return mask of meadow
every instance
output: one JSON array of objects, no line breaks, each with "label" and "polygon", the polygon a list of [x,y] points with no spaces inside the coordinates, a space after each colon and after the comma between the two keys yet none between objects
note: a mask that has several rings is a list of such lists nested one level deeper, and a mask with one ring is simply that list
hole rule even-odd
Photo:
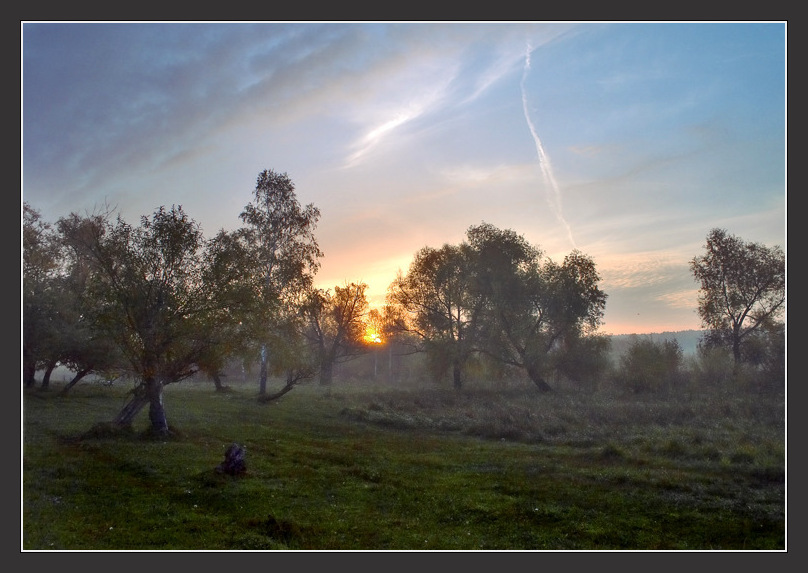
[{"label": "meadow", "polygon": [[[131,386],[82,383],[60,397],[58,383],[49,390],[22,390],[22,465],[21,550],[399,550],[786,550],[786,413],[784,392],[740,390],[729,385],[640,394],[609,388],[582,389],[562,386],[544,395],[526,383],[470,386],[460,391],[428,385],[393,386],[335,382],[329,389],[309,382],[274,402],[258,403],[256,383],[233,384],[228,392],[215,392],[211,382],[184,382],[166,387],[165,402],[173,436],[159,440],[147,436],[148,416],[144,411],[132,431],[118,435],[90,431],[97,423],[111,420],[123,404]],[[246,447],[247,472],[239,477],[215,471],[233,441]]]}]

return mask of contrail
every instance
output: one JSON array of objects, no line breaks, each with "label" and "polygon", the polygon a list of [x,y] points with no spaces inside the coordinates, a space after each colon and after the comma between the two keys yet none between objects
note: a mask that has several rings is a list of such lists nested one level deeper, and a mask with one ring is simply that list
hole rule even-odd
[{"label": "contrail", "polygon": [[525,82],[530,66],[530,55],[532,50],[529,42],[526,47],[525,62],[522,78],[520,83],[521,89],[523,109],[525,118],[536,147],[539,162],[545,182],[547,185],[547,201],[552,211],[560,223],[566,228],[570,242],[575,249],[576,247],[570,226],[563,216],[561,196],[560,189],[554,176],[549,158],[545,152],[540,138],[530,117],[528,110],[527,97],[525,87]]}]

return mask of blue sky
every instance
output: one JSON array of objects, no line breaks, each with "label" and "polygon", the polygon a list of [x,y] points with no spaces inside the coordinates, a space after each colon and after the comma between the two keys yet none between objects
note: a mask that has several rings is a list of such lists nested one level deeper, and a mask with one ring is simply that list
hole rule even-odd
[{"label": "blue sky", "polygon": [[49,219],[113,205],[132,224],[162,205],[180,204],[208,235],[240,225],[239,213],[251,199],[257,174],[266,168],[289,174],[301,203],[315,203],[322,215],[315,235],[325,255],[316,281],[322,288],[365,280],[371,302],[379,305],[399,268],[404,272],[418,248],[462,241],[467,228],[483,221],[518,232],[558,262],[574,248],[594,257],[608,298],[603,333],[638,333],[699,328],[696,285],[687,264],[701,253],[709,230],[718,226],[747,240],[786,247],[786,24],[782,22],[716,23],[525,22],[455,23],[64,23],[28,22],[22,23],[22,197]]}]

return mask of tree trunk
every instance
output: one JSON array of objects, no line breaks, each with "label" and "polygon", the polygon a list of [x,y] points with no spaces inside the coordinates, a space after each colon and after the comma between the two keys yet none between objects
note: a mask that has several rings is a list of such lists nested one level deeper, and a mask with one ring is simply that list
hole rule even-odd
[{"label": "tree trunk", "polygon": [[528,366],[526,368],[528,375],[541,392],[549,392],[553,390],[546,382],[541,375],[537,368]]},{"label": "tree trunk", "polygon": [[150,400],[146,394],[145,387],[143,384],[134,389],[132,398],[124,406],[115,418],[114,422],[117,426],[129,428],[132,426],[134,419],[137,415]]},{"label": "tree trunk", "polygon": [[222,384],[221,378],[221,374],[217,371],[210,374],[210,376],[214,383],[216,392],[225,392],[229,389]]},{"label": "tree trunk", "polygon": [[259,395],[266,395],[266,390],[268,374],[268,351],[266,345],[262,345],[260,353],[260,363],[259,386]]},{"label": "tree trunk", "polygon": [[76,373],[72,380],[61,390],[61,395],[66,395],[70,389],[74,386],[84,377],[92,370],[90,368],[86,368]]},{"label": "tree trunk", "polygon": [[30,353],[24,350],[23,353],[23,382],[25,387],[31,387],[35,385],[36,361],[30,357]]},{"label": "tree trunk", "polygon": [[41,385],[41,389],[45,390],[49,388],[49,384],[51,375],[57,364],[56,360],[48,363],[45,369]]},{"label": "tree trunk", "polygon": [[333,379],[333,362],[326,358],[321,362],[320,369],[319,382],[321,386],[331,386]]},{"label": "tree trunk", "polygon": [[152,432],[157,435],[165,435],[169,433],[168,425],[163,402],[163,386],[162,382],[154,378],[146,380],[146,391],[149,402],[149,416]]},{"label": "tree trunk", "polygon": [[452,364],[453,374],[453,385],[455,389],[460,390],[462,387],[462,366],[459,360],[455,359]]},{"label": "tree trunk", "polygon": [[734,364],[736,368],[741,364],[741,344],[740,337],[737,332],[733,334],[732,349],[734,361]]},{"label": "tree trunk", "polygon": [[266,394],[260,397],[259,398],[259,402],[264,403],[277,399],[281,397],[287,393],[295,386],[294,382],[288,382],[282,389],[275,393],[271,394]]},{"label": "tree trunk", "polygon": [[308,370],[300,370],[292,369],[287,371],[287,377],[286,384],[282,389],[275,393],[267,395],[259,396],[258,401],[262,403],[265,403],[279,398],[287,393],[301,380],[311,377],[311,372]]}]

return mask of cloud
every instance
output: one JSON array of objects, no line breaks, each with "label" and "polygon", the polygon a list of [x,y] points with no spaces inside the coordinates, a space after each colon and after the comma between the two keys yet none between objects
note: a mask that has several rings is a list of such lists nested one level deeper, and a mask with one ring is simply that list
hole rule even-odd
[{"label": "cloud", "polygon": [[439,106],[444,98],[447,87],[451,82],[451,74],[442,74],[442,79],[435,78],[434,82],[427,82],[418,90],[408,90],[418,92],[413,94],[404,96],[405,99],[392,109],[375,113],[370,115],[383,115],[382,119],[367,127],[358,141],[353,144],[353,150],[347,158],[344,167],[349,168],[357,165],[377,146],[401,126],[418,118]]},{"label": "cloud", "polygon": [[613,256],[607,259],[596,261],[600,272],[603,278],[603,286],[606,290],[617,289],[647,288],[656,286],[669,282],[675,277],[680,277],[683,271],[688,274],[688,259],[683,260],[680,253],[661,250],[629,253]]},{"label": "cloud", "polygon": [[696,308],[698,303],[699,288],[693,288],[667,292],[656,296],[655,299],[671,308],[686,309],[692,310]]},{"label": "cloud", "polygon": [[489,166],[474,164],[464,164],[460,165],[447,165],[439,171],[440,178],[447,183],[459,186],[473,186],[488,185],[495,183],[508,185],[524,182],[530,180],[535,180],[534,165],[530,164],[500,164]]}]

